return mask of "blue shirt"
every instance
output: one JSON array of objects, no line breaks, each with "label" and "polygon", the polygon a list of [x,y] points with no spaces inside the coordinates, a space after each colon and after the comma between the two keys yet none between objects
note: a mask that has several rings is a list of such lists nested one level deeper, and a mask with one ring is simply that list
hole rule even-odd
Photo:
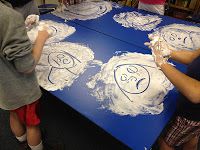
[{"label": "blue shirt", "polygon": [[[200,104],[195,104],[189,101],[186,97],[181,94],[180,95],[178,99],[177,111],[178,115],[179,115],[186,118],[186,119],[196,121],[200,121]],[[188,67],[186,74],[192,78],[196,79],[196,80],[200,81],[200,56],[196,58]],[[199,88],[198,90],[200,90]]]}]

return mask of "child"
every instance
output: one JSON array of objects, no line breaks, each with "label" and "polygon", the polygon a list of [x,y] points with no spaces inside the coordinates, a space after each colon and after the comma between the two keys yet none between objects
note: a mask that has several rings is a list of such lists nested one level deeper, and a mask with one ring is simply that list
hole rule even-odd
[{"label": "child", "polygon": [[37,5],[35,1],[33,0],[5,0],[10,3],[14,9],[22,14],[24,18],[25,19],[28,15],[33,14],[39,15],[39,10]]},{"label": "child", "polygon": [[[157,65],[166,76],[174,85],[178,89],[180,93],[177,101],[178,103],[176,112],[174,118],[167,127],[159,142],[160,142],[160,150],[173,150],[177,147],[182,146],[183,150],[197,150],[198,141],[200,134],[200,72],[199,68],[200,64],[200,49],[192,51],[184,50],[178,50],[174,51],[169,49],[169,47],[160,40],[156,42],[151,42],[150,46],[152,50],[152,54]],[[174,60],[181,63],[188,65],[188,68],[186,74],[182,73],[173,66],[167,63],[167,58],[170,58]],[[168,49],[168,53],[162,53],[162,51]]]},{"label": "child", "polygon": [[138,9],[140,9],[156,13],[162,15],[164,15],[165,9],[165,0],[139,0]]},{"label": "child", "polygon": [[34,69],[36,65],[40,58],[43,47],[45,42],[49,37],[49,33],[44,29],[38,32],[38,36],[33,47],[30,42],[27,35],[23,17],[19,13],[12,9],[10,4],[4,0],[0,0],[0,11],[1,9],[0,18],[0,70],[0,108],[6,110],[10,110],[10,126],[13,133],[20,142],[27,140],[28,144],[32,150],[42,150],[43,146],[41,138],[41,133],[39,127],[40,119],[37,114],[38,105],[38,101],[41,97],[41,93],[35,74]]}]

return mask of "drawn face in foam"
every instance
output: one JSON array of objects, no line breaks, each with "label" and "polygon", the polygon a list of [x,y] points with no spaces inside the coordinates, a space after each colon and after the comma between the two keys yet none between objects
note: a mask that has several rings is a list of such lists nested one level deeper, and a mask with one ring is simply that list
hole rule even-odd
[{"label": "drawn face in foam", "polygon": [[54,91],[59,89],[63,89],[65,87],[70,87],[74,82],[86,69],[89,65],[90,62],[94,60],[94,55],[93,51],[89,48],[85,46],[81,45],[77,43],[63,42],[56,42],[58,43],[54,43],[47,45],[45,45],[39,62],[37,66],[36,67],[36,71],[39,84],[45,89],[47,90]]},{"label": "drawn face in foam", "polygon": [[174,47],[180,48],[184,48],[191,49],[194,47],[192,39],[189,32],[181,29],[173,28],[167,28],[167,30],[163,30],[161,33],[165,41],[169,44]]},{"label": "drawn face in foam", "polygon": [[53,52],[49,54],[48,59],[50,65],[55,68],[60,69],[67,69],[67,70],[76,66],[78,64],[74,61],[77,60],[79,63],[80,61],[70,54],[66,52]]},{"label": "drawn face in foam", "polygon": [[128,53],[118,56],[113,56],[106,64],[102,65],[101,71],[92,77],[91,81],[86,84],[92,91],[92,96],[94,96],[98,99],[102,106],[102,108],[108,109],[115,113],[122,115],[131,115],[135,116],[139,114],[160,114],[163,110],[163,103],[165,95],[173,88],[172,84],[167,79],[163,73],[163,72],[158,69],[154,61],[152,56],[147,54],[133,53]]},{"label": "drawn face in foam", "polygon": [[121,91],[125,94],[124,92],[131,94],[138,94],[142,93],[149,87],[150,81],[150,77],[149,73],[146,68],[145,69],[142,65],[136,64],[124,64],[117,66],[115,70],[114,71],[114,77],[117,84]]},{"label": "drawn face in foam", "polygon": [[69,12],[77,15],[86,16],[95,15],[104,14],[107,10],[107,8],[105,4],[103,3],[99,3],[101,4],[95,3],[86,2],[78,4],[77,4],[69,7],[69,10],[66,11],[70,11]]}]

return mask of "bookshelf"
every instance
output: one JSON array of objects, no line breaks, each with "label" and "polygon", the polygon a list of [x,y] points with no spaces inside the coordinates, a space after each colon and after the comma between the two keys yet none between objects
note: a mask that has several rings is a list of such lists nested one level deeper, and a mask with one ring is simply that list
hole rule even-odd
[{"label": "bookshelf", "polygon": [[178,18],[184,19],[188,17],[188,16],[192,16],[195,13],[197,13],[200,7],[200,0],[168,0],[168,12],[167,16],[168,15]]}]

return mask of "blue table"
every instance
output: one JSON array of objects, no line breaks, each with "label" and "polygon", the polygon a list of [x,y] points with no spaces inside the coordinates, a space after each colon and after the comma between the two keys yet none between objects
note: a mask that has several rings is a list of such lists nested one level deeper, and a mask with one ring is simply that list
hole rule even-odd
[{"label": "blue table", "polygon": [[[139,115],[135,117],[127,116],[121,116],[102,109],[98,109],[100,106],[99,102],[93,97],[90,94],[90,92],[86,85],[88,81],[88,77],[95,75],[100,69],[99,67],[87,69],[73,84],[70,88],[64,88],[63,90],[59,90],[51,92],[49,92],[65,103],[96,124],[117,139],[132,149],[137,150],[145,150],[145,148],[150,149],[173,114],[175,109],[177,92],[174,90],[170,91],[166,98],[164,102],[164,109],[162,113],[158,115]],[[67,22],[67,24],[76,28],[76,32],[72,35],[64,39],[69,42],[77,43],[81,43],[90,47],[94,51],[95,55],[95,59],[102,60],[105,64],[114,54],[115,56],[115,51],[126,51],[144,53],[150,53],[150,51],[134,45],[130,43],[125,42],[98,32],[92,30],[72,22]],[[46,19],[50,19],[59,22],[65,22],[61,19],[52,15],[45,15],[41,18]],[[178,65],[178,68],[182,69],[182,66]]]},{"label": "blue table", "polygon": [[[69,22],[73,22],[79,25],[90,29],[104,34],[122,41],[147,49],[147,47],[142,43],[149,41],[147,34],[148,36],[148,34],[153,32],[153,30],[149,31],[144,31],[136,30],[133,28],[128,28],[124,27],[120,24],[116,22],[113,18],[114,15],[117,14],[124,12],[128,12],[135,11],[145,15],[148,14],[153,15],[157,15],[153,13],[144,11],[143,10],[139,10],[135,8],[129,7],[125,7],[121,8],[113,8],[112,11],[96,19],[87,20],[81,21],[83,20],[73,20]],[[189,22],[174,18],[166,16],[158,15],[160,18],[162,18],[162,22],[156,27],[159,27],[175,23],[182,24],[194,25],[194,24]]]}]

